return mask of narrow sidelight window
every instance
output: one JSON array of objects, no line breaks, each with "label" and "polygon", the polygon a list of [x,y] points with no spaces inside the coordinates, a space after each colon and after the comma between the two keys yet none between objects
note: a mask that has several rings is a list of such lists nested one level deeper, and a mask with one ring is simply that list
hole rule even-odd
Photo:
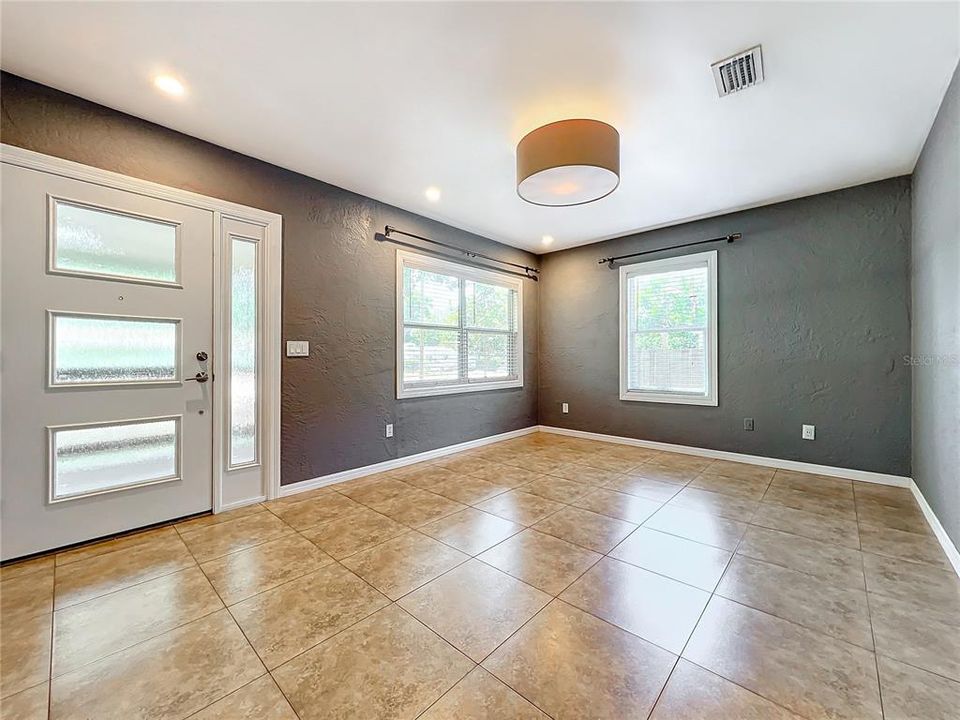
[{"label": "narrow sidelight window", "polygon": [[258,242],[245,238],[231,237],[230,347],[229,410],[230,414],[229,465],[233,467],[251,464],[258,462],[258,394],[258,264],[257,260]]},{"label": "narrow sidelight window", "polygon": [[522,282],[512,276],[398,250],[397,397],[404,398],[456,393],[522,386]]},{"label": "narrow sidelight window", "polygon": [[707,405],[717,405],[717,252],[709,252],[627,265],[620,268],[620,395],[622,400]]}]

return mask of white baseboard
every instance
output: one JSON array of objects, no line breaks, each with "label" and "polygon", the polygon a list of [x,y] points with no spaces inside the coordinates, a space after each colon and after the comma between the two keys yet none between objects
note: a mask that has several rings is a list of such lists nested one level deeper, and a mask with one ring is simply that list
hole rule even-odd
[{"label": "white baseboard", "polygon": [[910,488],[914,497],[925,517],[956,573],[960,577],[960,553],[948,535],[926,500],[916,483],[911,481]]},{"label": "white baseboard", "polygon": [[330,474],[280,487],[280,496],[283,497],[345,481],[378,473],[437,458],[471,449],[537,432],[538,425],[477,439],[374,464]]},{"label": "white baseboard", "polygon": [[246,498],[229,503],[223,504],[219,510],[214,512],[216,513],[225,512],[247,506],[263,502],[267,499],[266,495],[261,495],[261,496],[250,498]]},{"label": "white baseboard", "polygon": [[688,446],[609,435],[549,426],[540,426],[540,431],[587,439],[705,457],[790,470],[838,478],[907,488],[911,486],[912,478],[867,471],[808,463],[803,462]]}]

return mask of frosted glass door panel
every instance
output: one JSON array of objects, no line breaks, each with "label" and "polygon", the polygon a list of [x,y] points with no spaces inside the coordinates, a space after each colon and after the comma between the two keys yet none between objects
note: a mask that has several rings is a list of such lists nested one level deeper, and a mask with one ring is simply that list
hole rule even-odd
[{"label": "frosted glass door panel", "polygon": [[73,385],[172,382],[178,381],[179,320],[171,319],[150,319],[51,313],[51,385]]},{"label": "frosted glass door panel", "polygon": [[254,463],[258,460],[257,443],[258,432],[257,331],[257,252],[258,246],[256,242],[236,238],[232,240],[230,380],[230,466]]},{"label": "frosted glass door panel", "polygon": [[179,418],[172,417],[154,420],[80,427],[50,429],[51,455],[51,501],[107,492],[123,488],[175,479],[179,477]]},{"label": "frosted glass door panel", "polygon": [[55,200],[51,270],[72,274],[104,276],[141,281],[173,284],[178,282],[178,228],[176,224]]}]

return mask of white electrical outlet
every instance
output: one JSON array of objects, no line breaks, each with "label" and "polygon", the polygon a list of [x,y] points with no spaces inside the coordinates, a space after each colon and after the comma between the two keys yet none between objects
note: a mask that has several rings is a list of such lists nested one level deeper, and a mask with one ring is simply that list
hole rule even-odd
[{"label": "white electrical outlet", "polygon": [[286,357],[309,357],[309,341],[286,341]]},{"label": "white electrical outlet", "polygon": [[392,423],[388,423],[385,427],[385,438],[392,438],[394,434],[394,427]]},{"label": "white electrical outlet", "polygon": [[565,402],[563,403],[562,404],[562,413],[567,414],[565,413],[569,413],[569,404]]},{"label": "white electrical outlet", "polygon": [[804,424],[802,427],[802,438],[806,440],[815,440],[815,425],[808,425]]}]

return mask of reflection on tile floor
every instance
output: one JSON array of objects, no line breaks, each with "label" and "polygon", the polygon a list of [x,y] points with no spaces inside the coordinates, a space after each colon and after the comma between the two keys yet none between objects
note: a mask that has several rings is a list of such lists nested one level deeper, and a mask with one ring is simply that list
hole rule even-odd
[{"label": "reflection on tile floor", "polygon": [[514,718],[791,719],[954,719],[960,704],[960,583],[907,490],[540,433],[227,513],[191,520],[3,567],[0,573],[0,715],[6,720],[180,718],[246,720],[421,718],[432,720],[510,720]]}]

